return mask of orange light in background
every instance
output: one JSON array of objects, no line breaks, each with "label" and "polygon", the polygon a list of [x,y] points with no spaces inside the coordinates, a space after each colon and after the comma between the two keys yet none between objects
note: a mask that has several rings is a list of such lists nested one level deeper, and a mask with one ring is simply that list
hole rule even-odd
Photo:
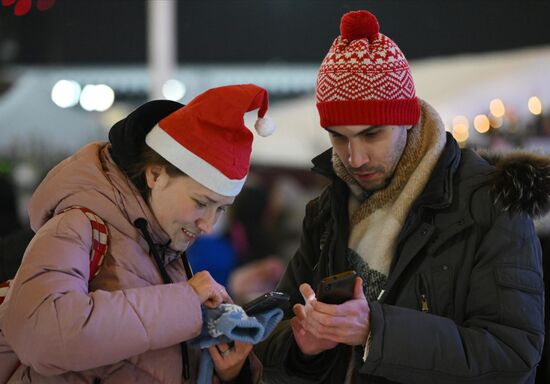
[{"label": "orange light in background", "polygon": [[489,119],[486,115],[482,114],[478,114],[474,119],[474,127],[478,133],[485,133],[489,131],[490,127],[490,123]]},{"label": "orange light in background", "polygon": [[503,123],[503,121],[502,117],[498,117],[498,118],[491,115],[490,117],[489,115],[489,120],[491,128],[497,129],[502,127]]},{"label": "orange light in background", "polygon": [[539,98],[535,96],[533,96],[529,98],[528,103],[528,108],[530,112],[534,115],[540,115],[542,112],[542,104]]},{"label": "orange light in background", "polygon": [[467,141],[469,137],[469,124],[468,119],[464,116],[456,116],[452,122],[452,133],[455,139],[460,143]]},{"label": "orange light in background", "polygon": [[489,106],[491,114],[496,117],[503,117],[505,113],[505,107],[503,102],[499,99],[492,99]]}]

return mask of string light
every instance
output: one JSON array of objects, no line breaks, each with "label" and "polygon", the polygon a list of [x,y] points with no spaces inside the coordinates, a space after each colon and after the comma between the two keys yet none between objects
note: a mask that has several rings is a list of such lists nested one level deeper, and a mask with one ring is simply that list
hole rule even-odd
[{"label": "string light", "polygon": [[486,115],[482,114],[478,114],[474,119],[474,127],[478,133],[485,133],[489,131],[490,127],[490,123],[489,119]]},{"label": "string light", "polygon": [[530,112],[534,115],[540,115],[542,112],[542,104],[539,98],[535,96],[533,96],[529,98],[528,103],[528,108]]},{"label": "string light", "polygon": [[469,124],[468,119],[464,116],[457,116],[453,119],[452,126],[452,133],[454,137],[457,141],[461,143],[467,141],[469,137]]},{"label": "string light", "polygon": [[503,117],[505,113],[505,108],[504,103],[499,98],[491,100],[491,101],[489,106],[491,114],[496,117]]}]

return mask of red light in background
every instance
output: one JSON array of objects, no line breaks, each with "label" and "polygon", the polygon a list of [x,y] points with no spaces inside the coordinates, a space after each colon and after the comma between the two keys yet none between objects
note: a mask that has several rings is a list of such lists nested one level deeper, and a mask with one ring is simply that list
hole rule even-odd
[{"label": "red light in background", "polygon": [[[15,3],[14,12],[15,16],[23,16],[27,14],[31,10],[32,6],[32,0],[2,0],[2,6],[8,7]],[[36,6],[39,11],[45,11],[54,6],[55,0],[37,0]]]}]

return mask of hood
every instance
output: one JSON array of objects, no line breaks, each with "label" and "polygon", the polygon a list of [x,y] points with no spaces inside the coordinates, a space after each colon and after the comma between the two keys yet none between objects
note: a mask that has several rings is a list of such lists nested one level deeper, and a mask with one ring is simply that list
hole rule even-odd
[{"label": "hood", "polygon": [[504,210],[513,213],[525,213],[533,218],[541,217],[549,211],[550,207],[550,157],[533,153],[519,151],[507,154],[481,153],[479,154],[495,167],[492,173],[491,187],[495,203],[500,204]]},{"label": "hood", "polygon": [[142,243],[139,233],[133,224],[134,220],[141,217],[145,218],[148,222],[153,239],[156,243],[165,244],[169,241],[169,237],[161,228],[152,212],[137,190],[110,157],[110,144],[102,142],[88,144],[74,154],[57,165],[50,171],[35,191],[29,203],[28,210],[31,227],[36,232],[54,215],[65,208],[76,205],[87,207],[93,211],[109,224],[127,236],[133,238]]}]

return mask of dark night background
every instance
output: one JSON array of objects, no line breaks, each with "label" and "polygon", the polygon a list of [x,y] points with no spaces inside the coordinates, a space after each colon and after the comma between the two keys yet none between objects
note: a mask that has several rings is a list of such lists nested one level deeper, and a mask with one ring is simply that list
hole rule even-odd
[{"label": "dark night background", "polygon": [[[338,33],[339,19],[348,10],[367,9],[377,15],[381,25],[381,32],[396,40],[409,59],[466,52],[480,52],[550,44],[550,2],[543,0],[391,0],[365,1],[310,0],[182,0],[178,2],[178,58],[180,63],[230,63],[245,62],[270,63],[319,62]],[[52,8],[41,13],[34,7],[27,15],[18,17],[13,14],[13,7],[0,7],[0,62],[4,64],[73,65],[146,63],[146,2],[142,0],[57,0]]]}]

